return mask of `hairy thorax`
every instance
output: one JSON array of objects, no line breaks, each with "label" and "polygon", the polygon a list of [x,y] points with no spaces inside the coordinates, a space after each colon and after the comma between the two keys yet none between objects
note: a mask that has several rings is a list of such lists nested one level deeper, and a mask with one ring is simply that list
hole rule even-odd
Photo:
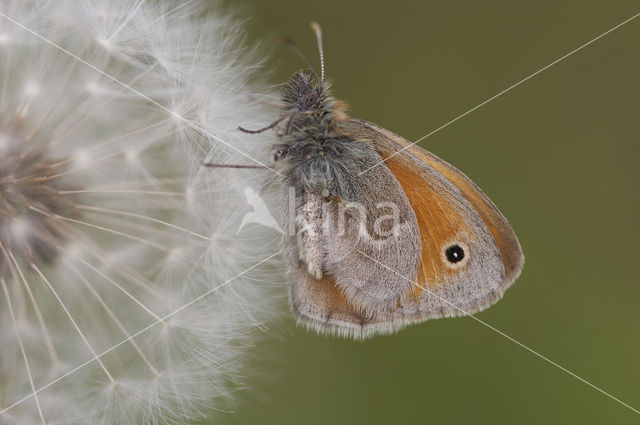
[{"label": "hairy thorax", "polygon": [[273,157],[277,167],[287,176],[288,184],[295,187],[304,187],[315,193],[338,198],[350,198],[352,194],[349,185],[350,177],[366,169],[367,164],[376,160],[377,155],[368,142],[352,139],[340,133],[338,125],[339,121],[345,117],[345,105],[329,96],[329,82],[316,80],[311,72],[299,72],[289,79],[283,92],[284,117],[276,132],[278,139],[273,148]]}]

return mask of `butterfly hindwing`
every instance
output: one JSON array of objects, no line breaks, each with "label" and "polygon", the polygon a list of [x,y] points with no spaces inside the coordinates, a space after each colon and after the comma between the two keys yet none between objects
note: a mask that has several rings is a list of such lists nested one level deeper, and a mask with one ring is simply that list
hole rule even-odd
[{"label": "butterfly hindwing", "polygon": [[[306,267],[307,273],[318,280],[326,276],[331,277],[352,305],[370,315],[390,310],[408,295],[420,261],[420,245],[416,217],[400,184],[391,172],[385,168],[375,173],[360,176],[346,169],[350,164],[340,163],[330,166],[325,172],[331,175],[331,182],[348,181],[348,187],[330,186],[324,195],[310,189],[300,194],[295,206],[295,233],[288,238],[293,261],[302,263],[301,267]],[[357,148],[359,160],[355,165],[363,170],[382,160],[369,144],[363,144],[362,149]],[[348,178],[340,174],[349,172]]]},{"label": "butterfly hindwing", "polygon": [[[392,322],[403,321],[410,322],[474,312],[483,309],[499,299],[506,288],[513,282],[522,265],[522,253],[511,228],[489,199],[463,174],[433,155],[417,147],[405,149],[409,144],[406,140],[373,124],[358,120],[346,119],[341,123],[343,131],[351,137],[371,142],[385,162],[378,167],[387,167],[401,184],[416,215],[421,238],[422,252],[420,268],[410,296],[387,315],[386,320]],[[447,248],[459,246],[466,256],[461,261],[453,263],[447,259]]]}]

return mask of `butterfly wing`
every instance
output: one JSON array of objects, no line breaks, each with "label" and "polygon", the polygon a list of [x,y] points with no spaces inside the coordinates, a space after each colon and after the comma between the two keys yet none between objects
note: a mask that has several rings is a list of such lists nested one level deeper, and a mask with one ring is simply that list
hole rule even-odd
[{"label": "butterfly wing", "polygon": [[[422,243],[422,255],[420,268],[413,290],[413,295],[380,320],[413,322],[435,317],[452,316],[475,312],[484,309],[499,299],[520,273],[524,260],[521,248],[513,231],[506,220],[491,201],[470,179],[453,167],[432,154],[379,126],[360,120],[346,119],[342,121],[343,132],[358,139],[371,141],[380,155],[385,161],[384,165],[391,171],[401,184],[416,215]],[[466,255],[461,261],[451,262],[447,257],[447,249],[456,246],[461,247]]]},{"label": "butterfly wing", "polygon": [[[420,259],[420,245],[416,217],[400,184],[390,171],[384,168],[375,173],[359,176],[350,167],[364,170],[382,160],[369,143],[361,142],[362,146],[351,146],[353,154],[349,158],[358,157],[357,161],[338,157],[341,162],[322,163],[320,180],[332,182],[324,197],[308,186],[298,196],[295,207],[295,232],[287,238],[292,264],[300,266],[317,281],[329,276],[351,304],[369,315],[385,310],[390,310],[400,301],[406,297],[416,273]],[[387,269],[385,264],[394,264],[394,270]],[[292,282],[302,279],[302,275],[296,275]],[[300,187],[293,181],[290,187]]]},{"label": "butterfly wing", "polygon": [[[501,297],[504,291],[515,279],[522,268],[523,258],[519,243],[508,223],[482,191],[458,170],[426,151],[412,146],[404,139],[373,124],[345,117],[339,124],[339,132],[349,139],[370,142],[385,163],[353,179],[360,196],[374,202],[389,200],[389,193],[397,194],[399,184],[401,209],[405,198],[416,224],[407,228],[410,232],[396,240],[389,240],[391,249],[375,250],[375,241],[364,240],[355,234],[355,225],[347,223],[347,234],[339,233],[323,225],[324,275],[319,279],[313,277],[294,253],[292,260],[292,307],[299,321],[318,331],[360,338],[375,334],[392,332],[408,324],[434,318],[467,314],[486,308]],[[338,221],[337,202],[331,202],[323,212],[330,228]],[[449,247],[459,247],[464,255],[459,261],[451,262],[446,255]],[[409,272],[407,266],[417,254],[418,259],[414,272]],[[419,241],[411,240],[415,230]]]},{"label": "butterfly wing", "polygon": [[298,322],[308,328],[320,333],[331,334],[359,339],[369,335],[371,326],[374,326],[375,316],[368,315],[348,301],[342,289],[336,285],[335,280],[326,274],[319,279],[315,279],[302,265],[296,263],[290,271],[292,284],[290,305]]}]

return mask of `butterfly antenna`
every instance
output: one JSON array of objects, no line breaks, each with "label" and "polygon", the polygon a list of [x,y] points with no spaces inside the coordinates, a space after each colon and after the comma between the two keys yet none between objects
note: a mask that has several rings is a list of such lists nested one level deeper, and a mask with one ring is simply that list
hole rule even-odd
[{"label": "butterfly antenna", "polygon": [[286,45],[292,48],[306,63],[317,77],[318,73],[315,67],[308,58],[302,51],[299,46],[296,42],[286,37],[282,37],[277,38],[277,43]]},{"label": "butterfly antenna", "polygon": [[324,78],[324,57],[322,41],[322,33],[320,25],[316,22],[312,22],[310,25],[312,30],[314,31],[316,36],[320,58],[321,64],[321,79],[323,82]]},{"label": "butterfly antenna", "polygon": [[207,167],[216,168],[234,168],[239,169],[237,168],[256,169],[262,169],[271,168],[265,165],[252,165],[236,164],[232,164],[210,163],[204,163],[203,165]]}]

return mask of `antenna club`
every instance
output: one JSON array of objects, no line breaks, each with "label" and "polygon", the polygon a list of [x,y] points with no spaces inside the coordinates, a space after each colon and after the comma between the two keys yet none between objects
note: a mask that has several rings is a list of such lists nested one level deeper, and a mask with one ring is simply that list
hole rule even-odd
[{"label": "antenna club", "polygon": [[320,25],[316,22],[311,22],[310,25],[311,28],[315,33],[318,45],[319,52],[320,56],[321,66],[321,80],[324,80],[324,57],[322,41],[322,31]]}]

